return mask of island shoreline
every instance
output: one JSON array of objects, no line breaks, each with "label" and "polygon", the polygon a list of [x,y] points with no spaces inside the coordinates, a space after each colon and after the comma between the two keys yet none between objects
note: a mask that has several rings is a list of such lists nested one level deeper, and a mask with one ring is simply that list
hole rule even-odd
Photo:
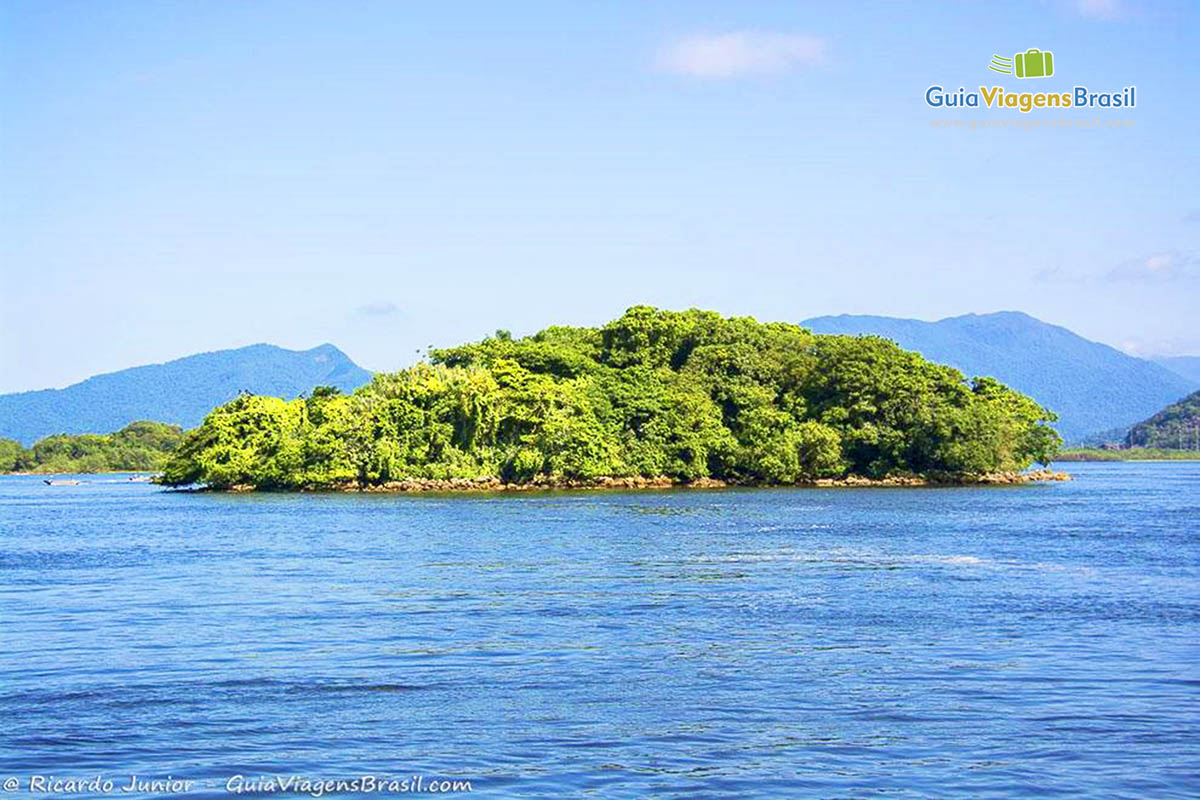
[{"label": "island shoreline", "polygon": [[1024,472],[1002,472],[973,476],[946,477],[898,476],[876,479],[854,476],[820,479],[785,484],[749,481],[731,481],[708,478],[682,482],[671,478],[613,477],[590,480],[544,480],[508,483],[496,478],[471,478],[443,479],[411,478],[375,485],[361,486],[355,483],[287,488],[264,487],[242,484],[226,487],[178,487],[170,491],[190,492],[310,494],[315,493],[388,494],[457,494],[524,493],[562,491],[693,490],[778,488],[816,489],[835,488],[932,488],[1028,485],[1071,481],[1072,477],[1066,472],[1043,469]]}]

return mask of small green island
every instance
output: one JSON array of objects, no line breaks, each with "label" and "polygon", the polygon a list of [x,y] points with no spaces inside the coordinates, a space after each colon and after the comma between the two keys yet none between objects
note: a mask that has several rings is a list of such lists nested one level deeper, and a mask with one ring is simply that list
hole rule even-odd
[{"label": "small green island", "polygon": [[27,449],[12,439],[0,439],[0,473],[8,472],[48,474],[102,473],[109,472],[159,472],[166,464],[169,456],[183,440],[184,433],[181,427],[151,421],[136,421],[111,434],[59,434],[45,437]]},{"label": "small green island", "polygon": [[171,454],[158,480],[161,484],[231,490],[386,490],[602,486],[1019,482],[1030,465],[1050,463],[1062,440],[1049,425],[1055,415],[1029,398],[988,377],[971,379],[878,337],[816,335],[795,324],[765,323],[698,310],[672,312],[639,305],[601,328],[555,326],[518,340],[502,330],[480,342],[429,352],[427,361],[394,373],[380,374],[350,396],[326,387],[294,400],[245,394],[211,411]]}]

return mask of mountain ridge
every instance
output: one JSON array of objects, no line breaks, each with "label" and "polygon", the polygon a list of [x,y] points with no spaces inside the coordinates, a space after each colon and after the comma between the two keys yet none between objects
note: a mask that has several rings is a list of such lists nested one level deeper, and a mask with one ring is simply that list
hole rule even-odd
[{"label": "mountain ridge", "polygon": [[1162,356],[1152,357],[1148,359],[1187,379],[1200,385],[1200,356],[1191,355],[1183,356]]},{"label": "mountain ridge", "polygon": [[1068,442],[1077,442],[1098,432],[1131,426],[1196,388],[1197,383],[1149,360],[1136,358],[1105,344],[1086,339],[1062,326],[1048,323],[1018,310],[949,316],[932,322],[874,315],[841,315],[814,317],[800,323],[818,333],[882,335],[931,359],[957,368],[968,376],[991,376],[1031,396],[1061,416],[1056,426]]},{"label": "mountain ridge", "polygon": [[[882,335],[937,362],[956,367],[968,376],[991,376],[1031,396],[1061,416],[1057,428],[1070,444],[1106,432],[1106,438],[1122,438],[1126,430],[1196,389],[1200,382],[1181,370],[1200,358],[1140,359],[1018,310],[950,316],[934,321],[873,315],[838,314],[811,318],[800,323],[818,333]],[[50,434],[109,433],[142,418],[194,428],[208,411],[244,391],[291,398],[320,385],[333,385],[347,392],[367,382],[371,375],[330,342],[305,350],[292,350],[261,342],[238,348],[202,352],[166,361],[98,374],[59,389],[31,390],[0,395],[0,437],[14,438],[26,446]]]},{"label": "mountain ridge", "polygon": [[25,391],[0,395],[0,437],[13,438],[25,445],[52,434],[111,433],[136,420],[149,419],[188,428],[198,425],[208,411],[244,391],[292,397],[321,385],[333,385],[347,392],[370,380],[371,373],[358,366],[344,352],[327,342],[306,350],[291,350],[262,342],[237,348],[202,352],[166,361],[98,374],[62,388]]}]

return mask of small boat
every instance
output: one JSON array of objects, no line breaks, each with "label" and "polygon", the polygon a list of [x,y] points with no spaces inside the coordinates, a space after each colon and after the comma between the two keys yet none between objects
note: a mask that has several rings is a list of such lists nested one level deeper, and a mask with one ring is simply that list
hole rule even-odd
[{"label": "small boat", "polygon": [[45,484],[53,486],[69,486],[80,485],[81,481],[73,479],[44,479]]}]

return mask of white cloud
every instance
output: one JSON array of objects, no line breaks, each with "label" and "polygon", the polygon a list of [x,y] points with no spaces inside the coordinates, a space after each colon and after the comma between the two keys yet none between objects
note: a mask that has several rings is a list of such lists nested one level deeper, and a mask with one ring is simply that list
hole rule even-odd
[{"label": "white cloud", "polygon": [[1196,278],[1200,272],[1200,261],[1194,255],[1172,251],[1153,254],[1120,264],[1109,273],[1111,279],[1150,283],[1169,282]]},{"label": "white cloud", "polygon": [[1200,280],[1200,257],[1196,253],[1167,250],[1127,260],[1109,268],[1105,271],[1085,271],[1057,266],[1044,268],[1034,273],[1033,279],[1042,283],[1076,285],[1101,284],[1114,281],[1145,284],[1167,284]]},{"label": "white cloud", "polygon": [[1126,11],[1121,0],[1076,0],[1075,6],[1078,13],[1085,17],[1094,19],[1111,20],[1125,16]]},{"label": "white cloud", "polygon": [[659,53],[658,66],[668,73],[704,78],[728,78],[749,75],[778,74],[800,66],[813,66],[823,64],[828,47],[826,40],[811,35],[768,32],[741,31],[716,34],[699,34],[686,37],[667,46]]},{"label": "white cloud", "polygon": [[1200,337],[1184,337],[1146,338],[1130,338],[1120,343],[1120,349],[1128,354],[1141,358],[1153,358],[1177,356],[1195,355],[1200,354]]}]

